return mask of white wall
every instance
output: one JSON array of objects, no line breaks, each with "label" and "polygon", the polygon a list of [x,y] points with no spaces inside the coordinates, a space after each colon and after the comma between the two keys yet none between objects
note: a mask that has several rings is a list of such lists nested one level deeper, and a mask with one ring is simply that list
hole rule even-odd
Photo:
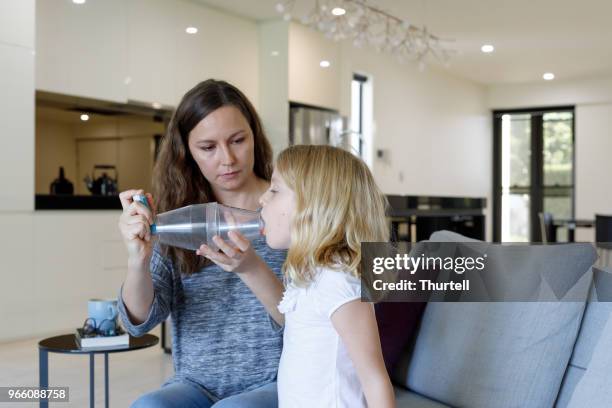
[{"label": "white wall", "polygon": [[[488,90],[488,104],[491,109],[537,107],[568,105],[575,105],[575,181],[576,189],[575,214],[577,218],[594,219],[595,213],[612,214],[612,180],[609,176],[612,172],[612,160],[610,159],[612,150],[612,77],[580,80],[555,81],[544,83],[491,86]],[[577,231],[577,240],[594,240],[594,229]]]},{"label": "white wall", "polygon": [[576,105],[576,131],[576,217],[586,219],[594,219],[595,214],[612,214],[612,162],[612,102],[607,104],[581,105]]},{"label": "white wall", "polygon": [[[359,50],[346,43],[343,46],[344,82],[348,81],[353,72],[365,73],[373,79],[374,150],[383,149],[386,158],[374,159],[373,172],[385,193],[399,194],[489,197],[491,185],[491,136],[489,115],[485,102],[485,88],[468,81],[454,78],[443,72],[430,68],[421,73],[413,64],[400,64],[389,56],[370,50]],[[351,94],[346,92],[343,99],[343,111],[348,112]]]},{"label": "white wall", "polygon": [[[297,24],[290,24],[290,56],[289,95],[291,100],[336,109],[346,116],[350,115],[350,86],[353,73],[365,74],[373,80],[373,139],[370,152],[383,149],[385,157],[372,160],[373,174],[384,192],[390,194],[485,197],[489,200],[486,220],[490,222],[492,161],[492,140],[489,111],[486,104],[486,88],[469,81],[452,77],[448,73],[430,67],[422,73],[412,64],[401,64],[391,57],[368,48],[356,48],[349,42],[336,43],[317,32]],[[318,66],[321,59],[328,59],[332,65],[325,70]]]},{"label": "white wall", "polygon": [[259,78],[260,94],[259,113],[268,138],[276,155],[287,146],[289,138],[288,133],[289,123],[289,23],[282,21],[267,21],[259,24]]},{"label": "white wall", "polygon": [[125,252],[116,227],[119,211],[40,211],[33,214],[0,214],[0,223],[4,232],[0,241],[4,261],[0,291],[0,320],[2,324],[0,331],[0,341],[29,337],[41,337],[47,334],[69,332],[82,323],[87,313],[87,299],[94,297],[115,297],[125,274]]},{"label": "white wall", "polygon": [[29,211],[33,209],[34,172],[34,0],[7,0],[0,2],[0,159],[1,166],[0,177],[0,211]]},{"label": "white wall", "polygon": [[607,104],[612,103],[612,77],[597,78],[576,80],[558,80],[546,82],[498,85],[489,86],[487,90],[487,105],[493,109],[503,109],[550,106],[575,105]]},{"label": "white wall", "polygon": [[0,90],[0,194],[0,255],[4,261],[0,271],[0,323],[0,340],[12,336],[23,336],[26,331],[20,331],[14,320],[28,320],[28,312],[37,306],[33,292],[34,278],[32,273],[34,264],[32,250],[33,226],[32,214],[34,191],[34,0],[7,0],[0,3]]}]

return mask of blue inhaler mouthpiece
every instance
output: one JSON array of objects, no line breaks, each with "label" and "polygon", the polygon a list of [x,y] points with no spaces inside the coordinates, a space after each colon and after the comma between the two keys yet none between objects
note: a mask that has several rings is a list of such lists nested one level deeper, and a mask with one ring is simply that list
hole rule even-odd
[{"label": "blue inhaler mouthpiece", "polygon": [[[151,210],[151,208],[145,195],[137,194],[132,197],[134,201],[136,201],[142,204],[150,210]],[[151,234],[155,235],[157,231],[155,222],[154,223],[150,225]]]}]

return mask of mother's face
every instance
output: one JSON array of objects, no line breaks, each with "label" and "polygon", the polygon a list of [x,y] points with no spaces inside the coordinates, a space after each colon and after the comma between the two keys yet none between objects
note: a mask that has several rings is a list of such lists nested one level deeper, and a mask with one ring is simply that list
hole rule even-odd
[{"label": "mother's face", "polygon": [[188,144],[191,154],[203,175],[209,182],[214,190],[240,190],[253,175],[254,157],[254,137],[248,122],[240,110],[233,106],[224,106],[209,114],[197,124],[195,128],[189,133]]}]

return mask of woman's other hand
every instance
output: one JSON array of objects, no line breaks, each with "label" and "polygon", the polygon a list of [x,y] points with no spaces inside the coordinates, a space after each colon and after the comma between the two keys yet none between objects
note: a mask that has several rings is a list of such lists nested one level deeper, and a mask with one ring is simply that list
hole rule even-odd
[{"label": "woman's other hand", "polygon": [[215,251],[206,245],[202,245],[196,253],[209,259],[226,271],[237,273],[240,278],[255,295],[273,319],[280,325],[284,326],[284,315],[279,312],[277,306],[282,297],[284,287],[282,283],[268,266],[259,256],[252,247],[251,242],[238,232],[231,230],[228,234],[231,244],[217,236],[213,238],[214,243],[219,247],[220,251]]},{"label": "woman's other hand", "polygon": [[237,231],[231,231],[227,234],[230,239],[231,243],[224,240],[218,235],[214,236],[213,241],[220,251],[215,251],[204,243],[195,253],[209,259],[224,270],[229,272],[242,273],[257,267],[260,258],[253,249],[250,241]]},{"label": "woman's other hand", "polygon": [[[144,194],[144,190],[129,190],[121,192],[119,196],[123,209],[118,225],[125,244],[128,251],[129,261],[141,263],[149,260],[152,252],[151,232],[150,227],[154,219],[154,212],[141,203],[133,199],[134,195],[139,194]],[[147,193],[145,195],[151,208],[154,208],[154,206],[151,194]]]}]

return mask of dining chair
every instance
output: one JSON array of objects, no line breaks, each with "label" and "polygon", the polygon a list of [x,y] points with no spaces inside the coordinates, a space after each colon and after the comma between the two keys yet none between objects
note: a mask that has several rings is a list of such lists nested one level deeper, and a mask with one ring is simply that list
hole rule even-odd
[{"label": "dining chair", "polygon": [[556,231],[553,222],[553,217],[551,213],[547,212],[540,212],[539,214],[541,238],[541,242],[545,243],[549,243],[556,242]]},{"label": "dining chair", "polygon": [[609,266],[610,260],[610,254],[612,251],[612,215],[606,215],[596,214],[595,217],[596,239],[596,244],[601,265],[601,266],[605,267]]}]

